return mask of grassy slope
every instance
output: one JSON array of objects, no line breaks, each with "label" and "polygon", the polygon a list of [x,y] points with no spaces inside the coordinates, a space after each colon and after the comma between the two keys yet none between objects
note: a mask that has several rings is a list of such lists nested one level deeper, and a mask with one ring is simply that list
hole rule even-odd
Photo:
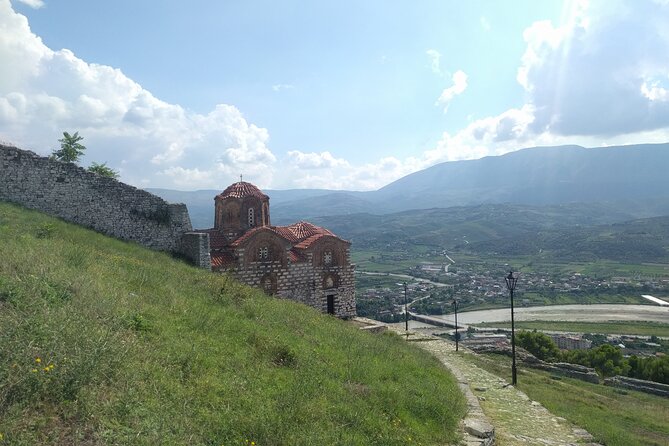
[{"label": "grassy slope", "polygon": [[[632,445],[663,446],[669,443],[669,405],[666,398],[633,391],[628,391],[563,377],[559,380],[555,380],[546,372],[519,367],[518,388],[527,394],[531,399],[539,402],[554,414],[565,418],[577,425],[586,429],[600,442],[609,446],[627,446]],[[497,355],[472,355],[471,360],[485,369],[510,381],[511,359]]]},{"label": "grassy slope", "polygon": [[225,277],[198,270],[162,254],[124,243],[16,206],[0,203],[0,428],[0,444],[202,444],[206,445],[339,444],[450,444],[466,407],[454,380],[436,360],[392,335],[371,335],[299,304],[273,299]]}]

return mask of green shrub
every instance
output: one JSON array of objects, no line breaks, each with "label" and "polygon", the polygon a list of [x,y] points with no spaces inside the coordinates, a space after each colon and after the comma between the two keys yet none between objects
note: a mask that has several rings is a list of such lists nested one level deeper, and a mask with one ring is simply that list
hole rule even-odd
[{"label": "green shrub", "polygon": [[521,331],[516,335],[516,339],[519,346],[527,350],[539,359],[546,361],[555,361],[559,356],[560,352],[554,341],[546,334],[534,330],[532,331]]}]

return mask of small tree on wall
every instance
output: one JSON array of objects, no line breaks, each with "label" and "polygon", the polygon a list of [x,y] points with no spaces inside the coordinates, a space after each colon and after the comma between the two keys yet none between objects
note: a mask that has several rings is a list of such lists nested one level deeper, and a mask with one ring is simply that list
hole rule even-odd
[{"label": "small tree on wall", "polygon": [[[61,146],[60,150],[54,150],[50,158],[65,162],[77,163],[87,148],[79,142],[85,139],[76,132],[72,135],[67,132],[63,132],[63,138],[58,140],[60,142]],[[119,178],[119,173],[106,165],[106,163],[99,164],[99,163],[94,162],[86,169],[90,172],[106,177],[117,179]]]},{"label": "small tree on wall", "polygon": [[94,162],[86,169],[89,171],[97,174],[103,176],[115,179],[119,179],[119,173],[106,165],[106,163],[99,164]]},{"label": "small tree on wall", "polygon": [[52,158],[65,162],[77,163],[87,147],[80,143],[84,138],[76,132],[71,135],[67,132],[63,132],[63,138],[58,140],[60,143],[60,150],[54,150],[52,154]]}]

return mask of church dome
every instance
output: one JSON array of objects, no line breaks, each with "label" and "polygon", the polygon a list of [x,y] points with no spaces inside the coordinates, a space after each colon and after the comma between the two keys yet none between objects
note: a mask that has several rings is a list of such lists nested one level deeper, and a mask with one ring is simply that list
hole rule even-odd
[{"label": "church dome", "polygon": [[220,194],[215,197],[218,199],[234,198],[238,198],[255,197],[264,200],[270,198],[262,192],[259,188],[252,184],[244,181],[240,181],[229,186]]}]

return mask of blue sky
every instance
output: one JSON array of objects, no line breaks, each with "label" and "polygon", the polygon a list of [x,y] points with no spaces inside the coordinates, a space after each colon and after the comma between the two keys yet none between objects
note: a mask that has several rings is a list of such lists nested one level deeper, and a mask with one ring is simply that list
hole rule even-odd
[{"label": "blue sky", "polygon": [[28,0],[0,0],[0,122],[0,139],[43,154],[51,153],[63,131],[80,131],[89,150],[82,163],[103,162],[120,171],[122,180],[141,187],[165,187],[179,189],[223,188],[243,173],[246,179],[266,188],[297,188],[374,189],[407,174],[440,162],[489,156],[538,145],[577,144],[593,146],[669,141],[669,6],[666,1],[379,1],[298,2],[254,1],[116,1],[112,2]]}]

